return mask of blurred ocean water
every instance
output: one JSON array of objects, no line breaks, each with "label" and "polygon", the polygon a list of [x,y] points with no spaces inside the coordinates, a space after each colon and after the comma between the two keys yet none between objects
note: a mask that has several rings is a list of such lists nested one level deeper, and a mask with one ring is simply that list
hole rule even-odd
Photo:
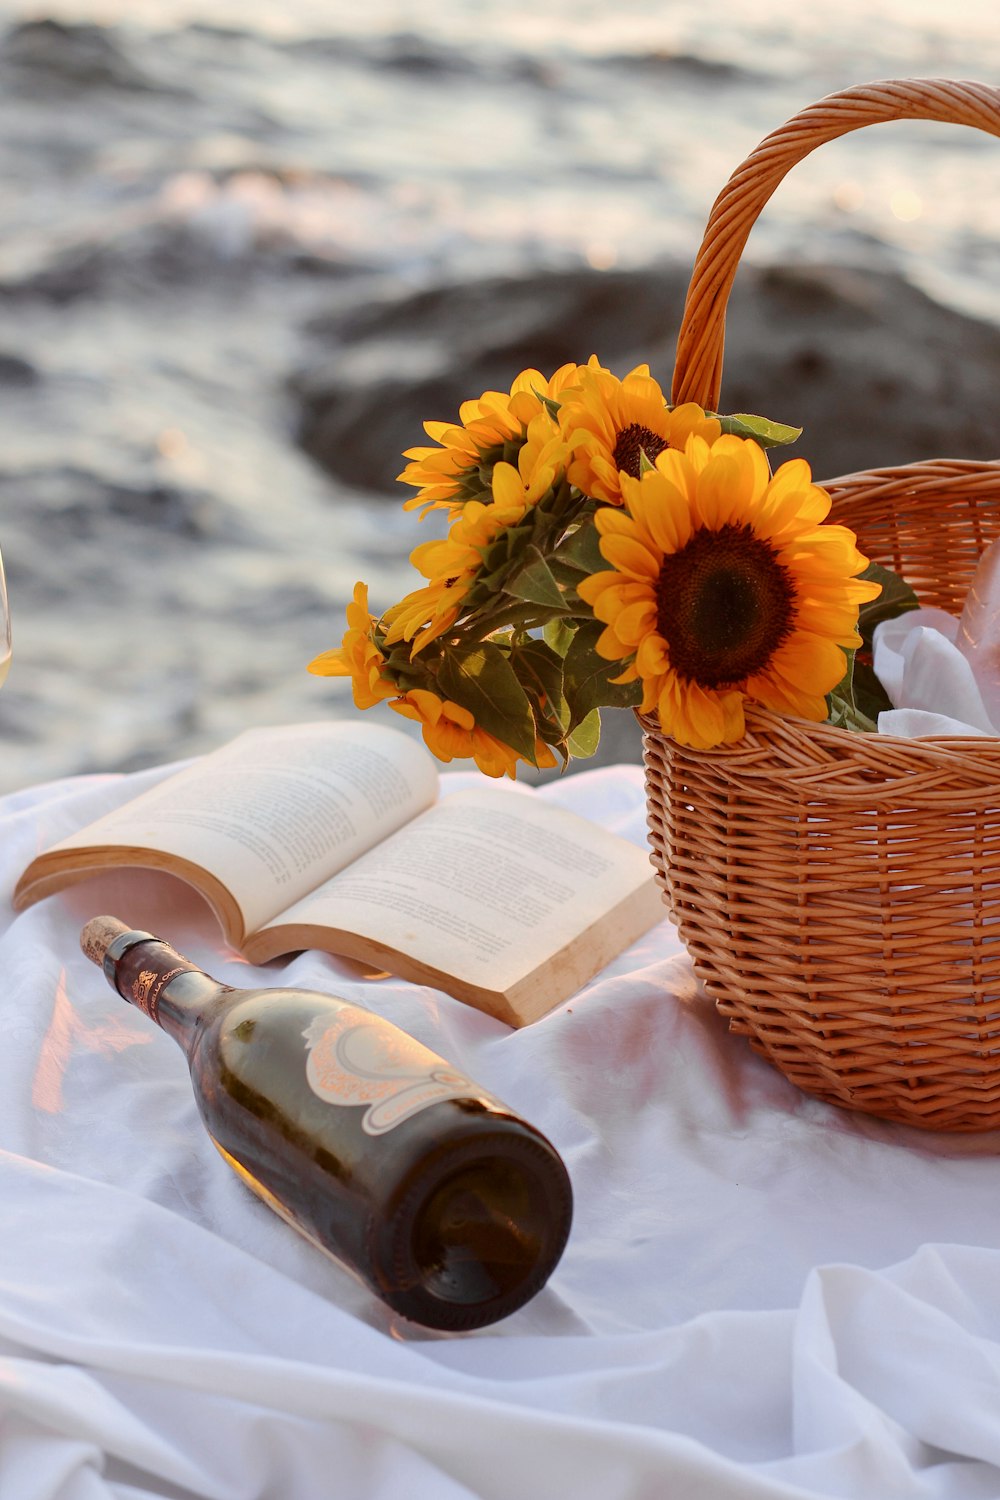
[{"label": "blurred ocean water", "polygon": [[[831,12],[776,0],[748,7],[716,0],[508,3],[443,0],[419,13],[392,1],[72,0],[45,5],[0,0],[0,530],[14,615],[15,663],[0,699],[0,793],[60,774],[129,768],[204,750],[251,724],[351,711],[344,686],[309,678],[304,663],[338,638],[355,577],[367,577],[381,606],[412,586],[406,553],[422,537],[390,491],[334,478],[301,450],[293,378],[316,320],[406,293],[540,270],[605,272],[670,262],[690,267],[715,193],[762,137],[802,106],[838,88],[880,77],[949,76],[1000,82],[1000,24],[992,0],[891,0],[878,6],[845,0]],[[790,264],[842,262],[898,273],[953,307],[1000,326],[999,143],[973,131],[912,123],[857,133],[819,151],[779,189],[752,237],[748,258]],[[402,346],[392,354],[401,373],[420,367],[421,349]]]}]

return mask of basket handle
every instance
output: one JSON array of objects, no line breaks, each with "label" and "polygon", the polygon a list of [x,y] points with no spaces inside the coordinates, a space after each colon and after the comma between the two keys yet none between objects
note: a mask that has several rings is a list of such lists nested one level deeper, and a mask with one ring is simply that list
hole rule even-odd
[{"label": "basket handle", "polygon": [[837,92],[802,110],[764,140],[731,176],[714,204],[692,274],[678,339],[671,400],[673,405],[692,400],[708,410],[719,411],[727,302],[742,252],[755,221],[786,173],[819,145],[867,125],[902,119],[921,119],[972,126],[1000,136],[1000,88],[976,82],[941,79],[883,80]]}]

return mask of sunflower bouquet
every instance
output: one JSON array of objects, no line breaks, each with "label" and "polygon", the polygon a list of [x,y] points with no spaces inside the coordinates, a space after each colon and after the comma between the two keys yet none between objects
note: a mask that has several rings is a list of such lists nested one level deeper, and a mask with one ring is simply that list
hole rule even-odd
[{"label": "sunflower bouquet", "polygon": [[784,714],[861,729],[876,727],[859,707],[853,679],[861,609],[879,597],[883,586],[846,527],[825,523],[831,503],[801,457],[772,469],[767,450],[796,439],[798,431],[753,416],[719,416],[689,402],[672,408],[645,364],[619,380],[593,356],[587,365],[566,364],[548,379],[532,368],[519,374],[507,393],[491,391],[461,405],[459,423],[426,422],[430,445],[409,449],[401,481],[417,490],[403,508],[444,514],[443,534],[422,542],[410,556],[424,583],[379,616],[369,612],[367,585],[357,583],[341,644],[309,663],[316,675],[349,676],[357,708],[383,703],[420,724],[428,748],[443,762],[469,757],[488,776],[515,776],[519,762],[545,768],[594,754],[603,708],[631,708],[657,718],[664,733],[685,745],[705,749],[742,738],[747,699]]}]

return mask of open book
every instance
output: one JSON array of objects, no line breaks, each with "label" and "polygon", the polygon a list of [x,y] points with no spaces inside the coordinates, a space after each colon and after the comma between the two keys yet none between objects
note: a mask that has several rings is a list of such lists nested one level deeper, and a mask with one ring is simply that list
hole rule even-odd
[{"label": "open book", "polygon": [[515,1026],[531,1022],[565,999],[666,914],[646,851],[529,791],[489,784],[440,797],[437,764],[422,745],[393,727],[346,721],[248,731],[34,858],[17,883],[12,901],[17,910],[101,870],[137,865],[171,872],[197,888],[216,912],[227,941],[253,964],[313,947],[361,961],[410,980],[434,986]]}]

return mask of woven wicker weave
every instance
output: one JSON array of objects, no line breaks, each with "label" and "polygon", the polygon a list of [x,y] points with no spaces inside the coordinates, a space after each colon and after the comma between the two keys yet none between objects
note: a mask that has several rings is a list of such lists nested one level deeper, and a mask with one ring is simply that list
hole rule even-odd
[{"label": "woven wicker weave", "polygon": [[[977,738],[911,740],[839,730],[749,707],[745,739],[708,752],[686,749],[643,720],[649,821],[654,864],[696,971],[730,1025],[802,1089],[833,1103],[912,1125],[962,1132],[1000,1128],[1000,740]],[[909,118],[965,123],[1000,136],[1000,90],[973,83],[921,80],[882,83],[845,90],[803,111],[765,141],[733,175],[714,207],[692,278],[679,341],[672,397],[718,410],[726,303],[743,247],[758,214],[789,168],[819,144],[867,124]],[[904,574],[924,603],[959,612],[980,552],[1000,531],[1000,464],[942,460],[856,474],[825,484],[835,498],[831,518],[856,530],[862,552]]]}]

